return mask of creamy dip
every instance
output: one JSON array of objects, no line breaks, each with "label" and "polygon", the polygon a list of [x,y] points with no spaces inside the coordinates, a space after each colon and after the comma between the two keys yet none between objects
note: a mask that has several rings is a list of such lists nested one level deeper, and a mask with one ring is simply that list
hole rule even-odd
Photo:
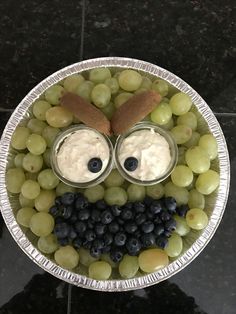
[{"label": "creamy dip", "polygon": [[[135,178],[143,181],[147,181],[154,180],[159,177],[163,175],[166,171],[171,161],[171,157],[169,144],[164,137],[154,131],[154,128],[149,130],[140,130],[133,133],[124,139],[120,147],[119,154],[118,158],[125,172],[126,172],[131,176]],[[135,157],[138,161],[138,165],[137,169],[133,171],[129,171],[124,168],[124,161],[129,157]]]},{"label": "creamy dip", "polygon": [[[56,156],[57,160],[58,167],[63,177],[69,180],[77,183],[82,182],[88,182],[95,179],[103,172],[106,167],[108,163],[110,154],[108,145],[105,139],[99,134],[95,131],[86,129],[87,130],[78,130],[69,135],[64,141],[59,150]],[[88,168],[88,161],[93,158],[100,158],[102,162],[102,169],[96,173],[92,173]]]}]

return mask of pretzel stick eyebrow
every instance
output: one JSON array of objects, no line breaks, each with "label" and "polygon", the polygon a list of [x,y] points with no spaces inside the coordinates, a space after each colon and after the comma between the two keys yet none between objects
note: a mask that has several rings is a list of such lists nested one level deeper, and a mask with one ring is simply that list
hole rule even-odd
[{"label": "pretzel stick eyebrow", "polygon": [[107,135],[111,135],[111,126],[110,122],[106,117],[103,112],[87,101],[78,95],[68,92],[63,95],[60,100],[61,105],[67,109],[71,112],[80,120],[86,125],[95,129],[102,133],[106,134]]},{"label": "pretzel stick eyebrow", "polygon": [[137,94],[130,98],[122,105],[116,110],[111,120],[111,127],[115,135],[121,134],[125,132],[134,125],[139,122],[147,116],[160,102],[162,97],[156,91],[147,91]]}]

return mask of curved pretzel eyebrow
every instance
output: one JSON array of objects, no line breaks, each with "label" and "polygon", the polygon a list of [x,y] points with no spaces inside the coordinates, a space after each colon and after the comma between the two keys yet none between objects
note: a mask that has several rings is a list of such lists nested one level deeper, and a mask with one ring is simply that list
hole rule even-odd
[{"label": "curved pretzel eyebrow", "polygon": [[111,128],[111,124],[103,112],[87,101],[78,95],[68,92],[63,95],[60,100],[61,105],[66,108],[70,111],[80,120],[86,125],[95,129],[102,133],[106,134],[107,135],[111,135],[112,133]]},{"label": "curved pretzel eyebrow", "polygon": [[135,95],[130,98],[116,110],[111,120],[111,127],[115,135],[121,134],[125,132],[130,128],[143,119],[159,104],[162,98],[156,91],[151,90],[149,91],[145,91],[141,93]]}]

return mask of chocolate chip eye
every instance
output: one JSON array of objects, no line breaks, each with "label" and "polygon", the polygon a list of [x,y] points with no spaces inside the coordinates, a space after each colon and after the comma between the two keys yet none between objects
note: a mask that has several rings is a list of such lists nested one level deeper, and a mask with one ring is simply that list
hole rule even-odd
[{"label": "chocolate chip eye", "polygon": [[126,170],[132,172],[130,171],[135,171],[137,169],[138,165],[138,160],[134,157],[129,157],[125,160],[124,165],[124,166]]},{"label": "chocolate chip eye", "polygon": [[95,173],[99,172],[102,168],[102,160],[99,158],[93,158],[89,160],[88,165],[88,170],[93,173]]}]

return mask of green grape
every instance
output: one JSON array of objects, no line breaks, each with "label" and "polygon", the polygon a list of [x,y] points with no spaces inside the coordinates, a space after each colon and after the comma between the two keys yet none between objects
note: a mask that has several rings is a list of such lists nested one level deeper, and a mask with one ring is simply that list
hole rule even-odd
[{"label": "green grape", "polygon": [[49,212],[50,207],[51,207],[54,205],[56,194],[54,190],[41,190],[39,195],[35,198],[35,208],[39,211]]},{"label": "green grape", "polygon": [[46,117],[47,123],[51,126],[55,128],[61,128],[69,126],[72,123],[73,119],[73,114],[65,108],[60,106],[56,106],[54,107],[49,109],[46,113]]},{"label": "green grape", "polygon": [[116,263],[113,261],[112,260],[109,254],[102,254],[100,258],[101,260],[106,262],[109,263],[112,268],[116,268],[118,267],[118,263]]},{"label": "green grape", "polygon": [[36,235],[40,237],[43,237],[48,235],[53,231],[54,227],[54,221],[53,217],[49,214],[44,212],[39,212],[35,214],[34,214],[31,219],[30,222],[30,228],[32,232]]},{"label": "green grape", "polygon": [[161,102],[160,104],[156,106],[156,107],[151,113],[151,121],[160,125],[164,125],[168,123],[170,120],[172,116],[172,112],[170,107],[167,103]]},{"label": "green grape", "polygon": [[217,157],[218,152],[218,148],[217,143],[215,137],[211,134],[206,134],[202,136],[201,137],[198,145],[205,150],[211,161]]},{"label": "green grape", "polygon": [[152,84],[152,89],[156,91],[162,96],[166,96],[168,93],[168,89],[169,87],[167,82],[159,78],[155,80],[154,81]]},{"label": "green grape", "polygon": [[187,189],[182,187],[179,187],[172,183],[173,182],[168,182],[165,186],[165,196],[167,197],[171,196],[171,197],[175,198],[178,206],[183,204],[187,204],[188,203],[189,193]]},{"label": "green grape", "polygon": [[51,148],[53,144],[55,140],[55,139],[60,131],[60,129],[59,128],[55,128],[51,126],[48,126],[43,130],[42,135],[45,140],[47,144],[47,147]]},{"label": "green grape", "polygon": [[197,119],[196,115],[192,112],[188,112],[182,115],[177,118],[177,125],[185,125],[189,127],[194,131],[197,129]]},{"label": "green grape", "polygon": [[111,78],[109,78],[105,80],[105,84],[107,85],[110,90],[112,95],[113,95],[117,93],[119,89],[119,84],[117,79],[113,77]]},{"label": "green grape", "polygon": [[29,227],[30,223],[30,221],[33,215],[36,214],[36,210],[30,207],[25,207],[18,210],[16,217],[17,222],[21,225],[25,227]]},{"label": "green grape", "polygon": [[24,197],[28,199],[34,199],[39,195],[40,191],[40,187],[38,183],[38,182],[31,180],[26,180],[23,184],[21,188],[21,192]]},{"label": "green grape", "polygon": [[192,101],[190,97],[186,94],[182,92],[177,93],[171,97],[170,101],[169,105],[170,104],[173,114],[178,115],[176,116],[182,115],[188,112],[190,109],[192,105]]},{"label": "green grape", "polygon": [[45,121],[46,119],[46,111],[51,108],[51,106],[47,101],[41,100],[36,101],[33,105],[33,113],[35,117],[39,120]]},{"label": "green grape", "polygon": [[74,74],[65,78],[63,85],[65,89],[66,90],[70,92],[75,92],[79,86],[83,83],[85,79],[84,78],[81,74]]},{"label": "green grape", "polygon": [[146,192],[147,196],[151,197],[155,199],[159,199],[163,197],[164,193],[164,186],[160,183],[157,184],[149,186],[146,187]]},{"label": "green grape", "polygon": [[36,172],[40,171],[43,165],[43,159],[41,155],[35,155],[31,153],[29,153],[25,155],[23,159],[23,168],[27,171],[32,173],[36,173]]},{"label": "green grape", "polygon": [[193,132],[191,137],[188,141],[184,143],[184,146],[188,148],[195,146],[197,146],[200,138],[200,134],[197,132]]},{"label": "green grape", "polygon": [[65,91],[65,90],[62,86],[58,85],[54,85],[50,87],[45,91],[45,98],[50,104],[54,105],[58,105],[60,101],[60,99]]},{"label": "green grape", "polygon": [[88,201],[92,203],[94,203],[99,200],[103,199],[105,191],[104,190],[103,186],[98,184],[98,185],[91,187],[86,189],[84,193],[84,196],[87,197]]},{"label": "green grape", "polygon": [[198,191],[199,192],[205,195],[208,195],[215,191],[219,185],[220,179],[219,175],[216,171],[209,169],[211,170],[206,171],[206,172],[199,175],[196,181],[196,188]]},{"label": "green grape", "polygon": [[141,270],[147,273],[151,273],[159,270],[162,268],[163,268],[169,264],[169,261],[168,256],[165,251],[161,249],[154,248],[152,249],[148,249],[141,252],[138,258],[139,266]]},{"label": "green grape", "polygon": [[162,102],[169,104],[169,98],[165,97],[162,97]]},{"label": "green grape", "polygon": [[15,194],[16,193],[20,193],[21,189],[22,186],[25,181],[25,176],[24,171],[20,168],[12,168],[8,170],[6,174],[6,186],[8,191]]},{"label": "green grape", "polygon": [[144,89],[148,90],[152,88],[152,83],[151,79],[147,78],[149,77],[142,76],[142,82],[140,86],[140,88],[144,88]]},{"label": "green grape", "polygon": [[30,172],[25,172],[25,176],[27,181],[29,179],[30,180],[37,181],[38,173],[39,172],[34,173]]},{"label": "green grape", "polygon": [[186,221],[189,227],[195,230],[201,230],[205,228],[207,226],[208,222],[208,218],[206,214],[202,209],[197,208],[193,208],[189,210],[186,215]]},{"label": "green grape", "polygon": [[89,251],[81,247],[79,250],[80,262],[83,265],[87,267],[92,263],[98,260],[99,259],[91,256]]},{"label": "green grape", "polygon": [[178,147],[178,159],[177,164],[179,165],[183,164],[182,165],[186,164],[185,155],[185,154],[187,150],[187,148],[182,146],[180,147]]},{"label": "green grape", "polygon": [[114,104],[116,108],[118,108],[122,105],[129,99],[134,95],[131,93],[123,92],[125,93],[120,93],[119,96],[118,94],[114,100]]},{"label": "green grape", "polygon": [[146,90],[148,89],[144,88],[141,87],[137,89],[134,93],[134,94],[138,94],[148,91]]},{"label": "green grape", "polygon": [[107,79],[110,79],[111,77],[111,73],[109,69],[107,68],[96,68],[91,70],[90,71],[89,76],[89,80],[95,83],[95,84],[102,83]]},{"label": "green grape", "polygon": [[113,77],[117,79],[117,81],[121,73],[121,71],[118,71],[114,73]]},{"label": "green grape", "polygon": [[121,186],[124,182],[125,180],[121,175],[117,169],[113,169],[106,179],[105,178],[104,182],[107,188],[108,187]]},{"label": "green grape", "polygon": [[202,147],[197,146],[189,148],[185,154],[186,163],[192,171],[199,174],[202,173],[206,172],[210,167],[210,160],[208,156],[205,151],[201,148]]},{"label": "green grape", "polygon": [[98,280],[108,280],[111,275],[112,270],[110,265],[107,262],[103,261],[95,261],[97,262],[93,262],[89,267],[89,277]]},{"label": "green grape", "polygon": [[177,234],[173,233],[169,239],[168,238],[168,243],[166,247],[165,246],[165,251],[169,257],[176,257],[180,255],[182,251],[183,247],[183,242],[181,236],[180,236]]},{"label": "green grape", "polygon": [[193,179],[191,183],[192,184],[190,184],[186,187],[188,190],[188,191],[192,190],[195,186],[196,180],[197,178],[196,174],[194,177],[193,175]]},{"label": "green grape", "polygon": [[180,91],[175,87],[169,83],[168,93],[167,97],[170,98],[174,95]]},{"label": "green grape", "polygon": [[[28,138],[26,143],[27,147],[30,152],[31,153],[35,155],[41,155],[46,149],[46,142],[42,136],[37,134],[31,134]],[[28,157],[28,159],[30,158],[32,163],[32,158]]]},{"label": "green grape", "polygon": [[94,86],[95,85],[91,82],[89,81],[85,81],[80,85],[79,86],[75,92],[78,95],[84,99],[90,102],[91,98],[91,93]]},{"label": "green grape", "polygon": [[57,185],[56,190],[56,195],[59,196],[60,196],[68,192],[76,193],[74,192],[76,192],[76,188],[66,184],[63,182],[61,182]]},{"label": "green grape", "polygon": [[26,148],[26,143],[28,138],[30,134],[30,130],[29,129],[25,127],[19,127],[21,126],[17,127],[16,128],[12,136],[11,141],[11,146],[16,149],[18,150],[22,150]]},{"label": "green grape", "polygon": [[108,105],[111,99],[111,92],[108,86],[104,84],[98,84],[92,89],[91,96],[92,101],[98,108],[102,108]]},{"label": "green grape", "polygon": [[137,71],[131,70],[123,70],[120,74],[118,78],[119,84],[122,89],[126,91],[133,91],[137,90],[140,86],[142,82],[142,77]]},{"label": "green grape", "polygon": [[52,170],[53,169],[45,169],[39,173],[38,178],[39,186],[40,184],[41,188],[48,190],[52,190],[52,189],[56,188],[59,183],[59,180],[55,175]]},{"label": "green grape", "polygon": [[22,208],[23,207],[32,207],[33,209],[34,205],[34,200],[25,198],[22,194],[21,192],[19,195],[19,202]]},{"label": "green grape", "polygon": [[115,205],[122,206],[127,202],[127,194],[125,190],[120,187],[109,187],[105,192],[104,198],[107,204],[111,206],[111,205]]},{"label": "green grape", "polygon": [[49,234],[48,236],[42,237],[39,238],[37,243],[38,249],[42,252],[46,254],[50,254],[55,252],[58,248],[59,247],[56,236],[53,234]]},{"label": "green grape", "polygon": [[190,185],[193,180],[193,174],[189,167],[182,165],[177,165],[171,174],[171,179],[173,183],[177,186],[182,187],[186,187]]},{"label": "green grape", "polygon": [[146,192],[146,190],[144,186],[134,184],[130,184],[127,190],[128,197],[129,201],[133,202],[136,201],[142,201],[144,199]]},{"label": "green grape", "polygon": [[115,108],[113,103],[111,101],[108,105],[103,108],[101,108],[101,110],[110,121],[115,111]]},{"label": "green grape", "polygon": [[25,154],[23,153],[19,153],[15,156],[14,160],[14,164],[16,168],[22,168],[23,160],[25,156]]},{"label": "green grape", "polygon": [[191,140],[190,139],[192,135],[192,129],[187,126],[183,125],[176,125],[171,131],[171,133],[174,139],[177,144],[183,144],[189,140]]},{"label": "green grape", "polygon": [[190,228],[187,224],[186,219],[182,217],[177,216],[179,215],[174,215],[173,217],[176,222],[176,226],[175,233],[176,233],[180,236],[182,236],[182,237],[186,235],[190,232]]},{"label": "green grape", "polygon": [[131,256],[126,254],[123,258],[119,265],[119,272],[122,278],[129,279],[129,278],[133,278],[136,274],[139,268],[138,257],[136,256]]},{"label": "green grape", "polygon": [[54,257],[56,262],[60,267],[70,270],[74,268],[78,265],[79,261],[79,255],[78,253],[72,246],[68,245],[67,246],[61,247],[54,253]]},{"label": "green grape", "polygon": [[47,125],[44,121],[41,121],[37,119],[30,119],[27,124],[27,126],[30,130],[31,132],[36,134],[41,135],[44,129]]},{"label": "green grape", "polygon": [[199,192],[195,189],[191,189],[193,190],[190,190],[189,195],[188,206],[191,208],[197,208],[204,209],[205,207],[205,199],[204,195]]},{"label": "green grape", "polygon": [[161,126],[164,130],[171,130],[174,126],[174,121],[172,117],[167,123]]},{"label": "green grape", "polygon": [[51,151],[50,149],[46,149],[43,155],[43,159],[45,164],[46,164],[47,167],[51,167]]}]

